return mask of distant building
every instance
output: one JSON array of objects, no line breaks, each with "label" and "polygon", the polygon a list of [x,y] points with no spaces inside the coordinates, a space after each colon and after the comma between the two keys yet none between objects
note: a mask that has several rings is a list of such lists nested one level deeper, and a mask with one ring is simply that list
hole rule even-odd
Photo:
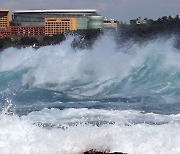
[{"label": "distant building", "polygon": [[14,11],[12,16],[12,20],[15,25],[24,26],[45,26],[45,18],[76,18],[76,29],[80,29],[97,28],[102,28],[103,26],[103,17],[98,14],[96,10],[91,9],[83,10],[74,10],[70,9],[66,10],[62,9],[64,10],[26,10]]},{"label": "distant building", "polygon": [[4,10],[0,9],[0,27],[1,29],[9,26],[9,10]]},{"label": "distant building", "polygon": [[106,28],[117,28],[118,24],[118,21],[113,19],[109,19],[105,18],[104,21],[103,27]]},{"label": "distant building", "polygon": [[11,33],[10,29],[8,28],[9,24],[9,10],[6,10],[0,9],[0,38],[2,38],[2,37],[10,35]]},{"label": "distant building", "polygon": [[71,31],[76,30],[76,19],[74,18],[45,18],[45,35],[52,35],[60,33],[67,31]]},{"label": "distant building", "polygon": [[12,35],[19,36],[41,36],[45,35],[45,27],[43,26],[9,26],[4,30],[0,30],[0,38],[4,38],[3,37]]},{"label": "distant building", "polygon": [[103,28],[103,21],[104,17],[97,15],[92,15],[94,16],[90,16],[86,19],[88,19],[88,27],[86,28],[91,29],[99,29]]},{"label": "distant building", "polygon": [[137,25],[143,24],[147,24],[147,20],[148,22],[147,18],[143,19],[142,20],[140,16],[139,18],[138,18],[134,20],[130,20],[130,24]]},{"label": "distant building", "polygon": [[11,35],[15,35],[28,36],[38,36],[45,35],[45,27],[43,26],[12,26],[10,27],[11,31]]},{"label": "distant building", "polygon": [[79,10],[67,9],[69,10],[64,9],[62,10],[24,10],[14,11],[12,15],[12,20],[11,25],[13,26],[10,26],[9,19],[9,10],[0,10],[0,38],[10,35],[34,36],[47,35],[52,35],[68,31],[71,31],[81,29],[99,29],[103,28],[103,21],[104,17],[99,15],[96,10],[92,9],[83,9]]},{"label": "distant building", "polygon": [[4,38],[3,37],[11,35],[11,28],[9,27],[4,28],[6,29],[0,29],[0,38]]}]

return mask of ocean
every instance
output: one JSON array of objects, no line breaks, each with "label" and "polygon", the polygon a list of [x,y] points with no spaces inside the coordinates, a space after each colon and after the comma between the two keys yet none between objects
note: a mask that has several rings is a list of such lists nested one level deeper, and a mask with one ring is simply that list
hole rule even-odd
[{"label": "ocean", "polygon": [[112,36],[105,35],[94,44],[93,49],[87,49],[76,51],[72,48],[71,44],[73,38],[69,38],[61,44],[42,47],[38,49],[30,47],[18,49],[14,48],[9,48],[0,53],[0,154],[81,154],[88,150],[95,149],[99,151],[122,152],[130,154],[180,154],[180,50],[173,47],[173,39],[159,39],[151,41],[146,44],[142,45],[135,44],[131,46],[126,46],[118,48]]}]

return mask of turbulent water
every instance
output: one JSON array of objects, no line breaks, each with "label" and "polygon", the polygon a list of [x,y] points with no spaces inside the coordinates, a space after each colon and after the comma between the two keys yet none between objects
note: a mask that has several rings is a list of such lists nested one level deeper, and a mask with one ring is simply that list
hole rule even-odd
[{"label": "turbulent water", "polygon": [[135,45],[119,49],[118,50],[112,38],[108,36],[104,36],[94,45],[93,49],[76,51],[71,48],[71,38],[59,45],[43,47],[36,50],[30,47],[20,49],[10,48],[0,53],[0,154],[7,154],[80,154],[87,150],[94,149],[102,151],[121,152],[125,152],[129,154],[180,154],[180,50],[174,48],[172,44],[172,39],[166,40],[157,40],[142,46]]}]

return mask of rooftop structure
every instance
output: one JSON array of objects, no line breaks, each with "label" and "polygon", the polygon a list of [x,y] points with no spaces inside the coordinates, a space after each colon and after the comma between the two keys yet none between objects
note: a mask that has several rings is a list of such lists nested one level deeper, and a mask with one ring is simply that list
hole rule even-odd
[{"label": "rooftop structure", "polygon": [[73,13],[73,14],[77,13],[90,14],[95,13],[98,11],[94,9],[57,9],[59,10],[53,9],[55,10],[21,10],[13,11],[13,13],[64,13],[62,14],[67,13]]}]

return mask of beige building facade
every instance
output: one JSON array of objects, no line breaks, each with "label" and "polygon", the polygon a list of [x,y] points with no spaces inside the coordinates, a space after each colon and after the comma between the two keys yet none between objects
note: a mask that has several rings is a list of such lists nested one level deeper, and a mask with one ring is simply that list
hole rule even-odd
[{"label": "beige building facade", "polygon": [[0,27],[2,28],[10,26],[9,25],[9,10],[4,10],[0,9]]},{"label": "beige building facade", "polygon": [[76,18],[45,18],[45,35],[47,35],[51,36],[55,34],[63,33],[63,32],[76,30]]}]

